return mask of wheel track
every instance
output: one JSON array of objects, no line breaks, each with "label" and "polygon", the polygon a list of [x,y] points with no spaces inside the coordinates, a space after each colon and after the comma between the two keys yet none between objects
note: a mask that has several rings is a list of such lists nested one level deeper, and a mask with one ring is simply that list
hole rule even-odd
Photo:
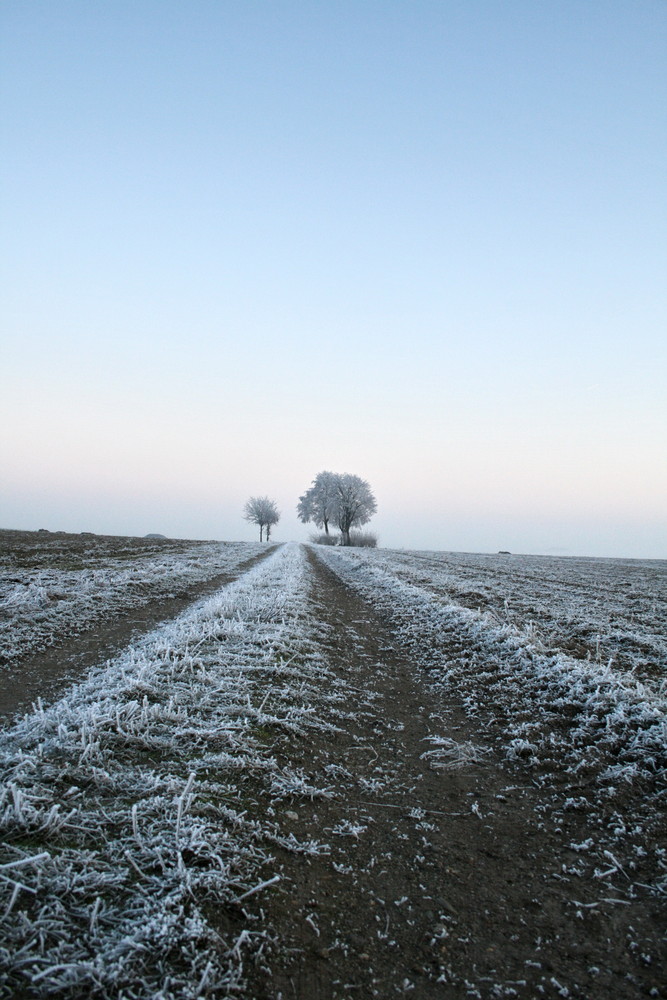
[{"label": "wheel track", "polygon": [[[480,736],[454,698],[446,703],[430,689],[416,662],[404,658],[386,621],[311,552],[314,612],[325,628],[325,647],[331,664],[349,683],[351,717],[334,737],[313,735],[298,743],[278,740],[271,749],[321,788],[333,787],[334,797],[281,803],[282,817],[298,836],[328,841],[332,854],[299,862],[284,854],[282,884],[263,901],[263,912],[279,942],[268,963],[272,972],[250,971],[249,995],[258,1000],[336,1000],[345,996],[384,997],[405,993],[427,1000],[437,998],[559,995],[554,980],[574,998],[633,998],[657,987],[656,974],[640,965],[625,948],[629,933],[659,946],[649,906],[611,907],[609,912],[588,911],[577,921],[570,887],[560,874],[564,859],[577,859],[564,845],[585,840],[590,833],[585,814],[571,812],[558,830],[540,823],[551,793],[536,788],[527,769],[507,764]],[[433,734],[481,744],[484,763],[457,771],[434,771],[422,757]],[[580,896],[600,891],[600,883],[575,885]],[[554,773],[554,787],[563,780]]]}]

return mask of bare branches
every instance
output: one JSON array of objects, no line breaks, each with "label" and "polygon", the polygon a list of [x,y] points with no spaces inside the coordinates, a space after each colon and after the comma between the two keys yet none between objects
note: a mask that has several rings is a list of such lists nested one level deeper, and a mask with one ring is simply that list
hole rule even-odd
[{"label": "bare branches", "polygon": [[269,542],[271,527],[279,521],[280,517],[280,513],[275,502],[266,496],[261,497],[250,497],[244,507],[244,519],[259,526],[260,530],[260,543],[263,539],[263,532],[266,528],[266,541]]},{"label": "bare branches", "polygon": [[368,482],[355,475],[345,474],[337,477],[335,519],[341,531],[343,545],[350,545],[350,532],[353,526],[361,526],[368,522],[377,509],[377,504]]},{"label": "bare branches", "polygon": [[337,496],[337,475],[328,471],[322,471],[316,476],[309,490],[300,498],[297,507],[297,513],[300,520],[304,523],[312,522],[318,527],[324,529],[325,534],[329,535],[329,523],[334,519]]}]

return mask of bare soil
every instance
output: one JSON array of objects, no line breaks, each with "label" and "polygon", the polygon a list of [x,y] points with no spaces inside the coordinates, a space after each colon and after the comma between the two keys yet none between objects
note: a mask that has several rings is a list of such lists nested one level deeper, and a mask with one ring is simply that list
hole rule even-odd
[{"label": "bare soil", "polygon": [[[259,1000],[326,1000],[345,997],[525,997],[631,998],[663,995],[665,908],[647,890],[629,900],[620,871],[617,886],[586,875],[572,877],[565,871],[578,865],[582,856],[572,847],[595,837],[585,810],[566,813],[565,821],[550,825],[547,812],[555,789],[571,796],[575,792],[563,774],[551,774],[547,794],[528,768],[508,763],[473,727],[454,698],[446,702],[428,686],[428,677],[395,646],[386,623],[312,554],[316,614],[328,627],[328,653],[349,685],[352,717],[336,734],[278,741],[271,749],[331,796],[279,805],[297,836],[328,842],[332,852],[306,860],[283,854],[282,882],[262,895],[262,917],[272,925],[276,947],[249,970],[249,996]],[[479,762],[456,770],[436,769],[422,755],[433,747],[431,736],[444,736],[479,747]]]},{"label": "bare soil", "polygon": [[75,533],[42,529],[38,531],[27,531],[11,529],[0,529],[0,566],[5,568],[40,569],[81,569],[90,566],[93,560],[103,560],[108,558],[133,560],[138,557],[184,552],[195,546],[209,544],[204,541],[148,536],[144,537],[99,535],[88,532]]}]

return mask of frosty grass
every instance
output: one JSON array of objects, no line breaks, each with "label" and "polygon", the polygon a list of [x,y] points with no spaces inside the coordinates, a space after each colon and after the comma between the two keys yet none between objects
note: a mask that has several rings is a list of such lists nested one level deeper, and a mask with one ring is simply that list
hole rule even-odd
[{"label": "frosty grass", "polygon": [[91,565],[68,569],[49,567],[27,569],[11,564],[0,566],[0,663],[11,663],[91,626],[95,622],[112,619],[115,615],[151,601],[171,597],[183,587],[190,587],[223,573],[233,573],[246,560],[264,549],[257,543],[194,543],[182,551],[163,550],[156,553],[134,555],[130,562],[121,556],[101,557],[95,554],[94,547],[87,560]]},{"label": "frosty grass", "polygon": [[[131,647],[47,710],[39,704],[0,736],[0,840],[0,989],[7,995],[161,1000],[242,993],[244,968],[250,954],[260,961],[268,938],[260,915],[262,896],[278,878],[270,851],[275,844],[304,855],[327,851],[329,845],[283,834],[281,809],[250,810],[254,801],[327,794],[270,755],[271,732],[305,733],[345,714],[346,683],[333,677],[319,644],[322,628],[309,607],[309,576],[303,548],[289,544],[215,595]],[[317,548],[319,556],[388,619],[394,640],[445,696],[453,691],[477,726],[480,740],[463,744],[441,735],[423,755],[424,765],[442,770],[482,761],[493,743],[512,767],[526,767],[544,794],[542,827],[569,809],[585,809],[592,836],[569,847],[581,861],[567,869],[568,879],[589,873],[601,881],[624,869],[616,859],[614,842],[639,858],[655,851],[654,871],[667,873],[667,853],[653,833],[665,799],[666,742],[665,564]],[[665,875],[652,885],[633,884],[629,867],[623,897],[572,903],[580,916],[583,908],[628,902],[639,892],[667,893]],[[350,824],[332,832],[354,837]]]},{"label": "frosty grass", "polygon": [[294,852],[319,852],[327,846],[284,836],[276,822],[249,820],[240,795],[252,795],[253,781],[268,790],[273,800],[303,790],[303,777],[280,766],[263,745],[263,730],[277,727],[295,733],[326,725],[319,720],[323,704],[343,698],[321,659],[308,619],[308,580],[303,549],[289,544],[215,595],[131,647],[104,669],[98,668],[58,703],[46,709],[39,705],[0,735],[0,838],[0,991],[11,997],[22,987],[28,996],[65,996],[190,998],[207,990],[232,995],[240,989],[247,950],[261,954],[266,931],[253,929],[252,914],[244,913],[238,932],[225,931],[215,916],[227,903],[238,908],[255,903],[275,880],[267,847],[276,843]]},{"label": "frosty grass", "polygon": [[578,560],[404,552],[368,549],[350,550],[320,547],[320,554],[342,578],[390,616],[398,638],[441,688],[455,689],[473,719],[483,711],[503,719],[507,757],[565,765],[567,770],[594,774],[608,785],[630,783],[637,779],[664,779],[667,765],[667,563],[602,560]]},{"label": "frosty grass", "polygon": [[[430,767],[461,767],[483,752],[481,741],[506,758],[509,767],[527,769],[544,800],[536,807],[535,828],[549,832],[560,828],[571,810],[586,814],[589,837],[568,847],[579,859],[574,865],[565,844],[561,877],[573,882],[570,902],[578,919],[589,908],[629,905],[647,894],[662,902],[667,894],[667,845],[663,836],[667,799],[667,628],[667,563],[484,556],[361,549],[356,551],[319,547],[321,558],[383,614],[403,652],[423,668],[435,690],[463,705],[476,730],[475,745],[455,743],[445,736],[423,757]],[[600,886],[599,895],[583,903],[575,885],[580,878]],[[603,882],[617,875],[624,882],[624,891],[604,892]],[[619,853],[626,858],[627,870],[617,860]]]}]

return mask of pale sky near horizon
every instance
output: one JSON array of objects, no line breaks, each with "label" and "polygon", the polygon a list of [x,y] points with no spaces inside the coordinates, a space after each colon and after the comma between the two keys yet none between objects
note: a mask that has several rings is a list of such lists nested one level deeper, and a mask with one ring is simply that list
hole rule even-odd
[{"label": "pale sky near horizon", "polygon": [[2,338],[0,364],[0,527],[221,539],[255,538],[240,514],[247,496],[269,494],[284,512],[275,539],[307,539],[311,528],[296,521],[295,504],[320,469],[356,473],[371,482],[380,510],[369,526],[388,547],[667,558],[667,4],[662,0],[363,0],[323,3],[300,0],[5,0],[0,8],[3,235]]}]

